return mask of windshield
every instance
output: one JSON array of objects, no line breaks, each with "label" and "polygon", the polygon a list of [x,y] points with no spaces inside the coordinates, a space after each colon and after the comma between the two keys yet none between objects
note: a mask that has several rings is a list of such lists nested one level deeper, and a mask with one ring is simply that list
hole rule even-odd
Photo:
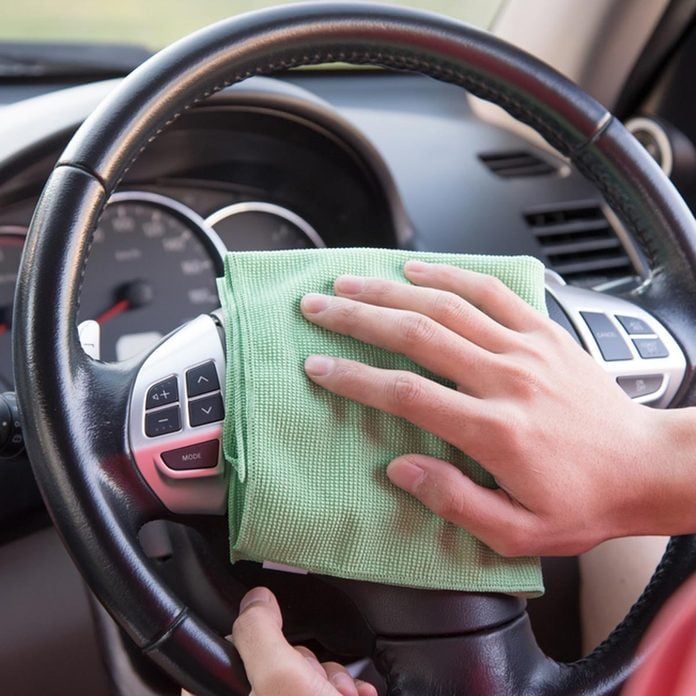
[{"label": "windshield", "polygon": [[[95,0],[5,0],[0,8],[0,41],[63,42],[104,42],[138,44],[151,49],[158,49],[199,28],[228,16],[272,5],[287,4],[281,0],[270,1],[256,0],[117,0],[110,2]],[[399,4],[426,9],[451,16],[482,27],[489,27],[504,0],[400,0]]]}]

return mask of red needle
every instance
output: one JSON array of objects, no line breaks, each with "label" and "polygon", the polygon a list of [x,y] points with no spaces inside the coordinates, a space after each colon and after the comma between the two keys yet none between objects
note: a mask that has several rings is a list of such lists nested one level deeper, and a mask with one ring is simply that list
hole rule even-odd
[{"label": "red needle", "polygon": [[5,334],[8,330],[8,328],[7,324],[0,324],[0,335],[1,335]]},{"label": "red needle", "polygon": [[117,302],[111,307],[95,318],[99,324],[103,324],[113,318],[126,311],[130,308],[130,302],[128,299],[124,299]]}]

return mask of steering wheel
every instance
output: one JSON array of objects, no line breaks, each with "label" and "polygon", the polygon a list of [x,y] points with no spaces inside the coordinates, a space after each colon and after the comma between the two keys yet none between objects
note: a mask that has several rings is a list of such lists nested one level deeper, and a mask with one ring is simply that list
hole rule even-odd
[{"label": "steering wheel", "polygon": [[[218,628],[203,620],[166,585],[139,546],[137,533],[148,519],[184,520],[211,541],[205,546],[206,570],[220,588],[257,582],[262,572],[249,563],[230,569],[225,561],[223,519],[193,514],[202,510],[176,503],[224,488],[224,465],[220,462],[205,479],[188,472],[168,477],[141,462],[156,459],[150,451],[144,459],[133,423],[142,429],[144,414],[143,370],[163,359],[182,373],[196,356],[181,357],[191,343],[210,345],[215,368],[222,374],[219,319],[204,317],[172,334],[147,358],[111,365],[89,358],[81,348],[76,322],[83,273],[97,221],[109,197],[140,152],[179,115],[218,90],[255,74],[268,74],[299,66],[337,61],[418,72],[457,85],[500,106],[535,129],[596,185],[639,244],[651,273],[644,283],[623,300],[591,292],[595,306],[620,301],[671,333],[685,358],[684,378],[672,405],[696,404],[696,304],[696,223],[680,196],[644,150],[604,108],[552,69],[489,34],[428,13],[366,4],[315,3],[266,10],[226,20],[195,33],[155,55],[124,80],[79,129],[52,172],[35,213],[19,272],[14,318],[15,378],[29,457],[53,521],[91,589],[132,640],[179,683],[197,694],[242,694],[248,691],[241,662]],[[578,663],[560,664],[543,655],[535,643],[522,599],[504,596],[418,590],[314,576],[304,578],[275,573],[270,581],[288,612],[315,616],[302,628],[336,652],[371,655],[394,696],[433,694],[605,694],[615,692],[634,668],[636,645],[659,608],[696,566],[696,537],[672,538],[661,564],[638,602],[606,642]]]}]

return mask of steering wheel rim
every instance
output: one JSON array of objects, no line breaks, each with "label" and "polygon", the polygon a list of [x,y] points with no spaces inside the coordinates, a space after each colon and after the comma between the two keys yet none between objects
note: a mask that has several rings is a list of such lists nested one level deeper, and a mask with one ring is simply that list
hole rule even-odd
[{"label": "steering wheel rim", "polygon": [[[678,193],[645,151],[603,107],[549,67],[484,32],[428,13],[376,5],[341,3],[315,3],[270,9],[226,20],[193,34],[156,55],[127,77],[84,123],[63,153],[46,186],[32,222],[18,277],[14,322],[15,379],[30,459],[53,521],[93,591],[139,647],[186,687],[199,694],[246,693],[243,671],[232,647],[199,619],[157,577],[137,544],[137,531],[146,520],[168,514],[139,476],[130,457],[126,428],[129,394],[139,363],[107,365],[89,359],[81,349],[75,325],[81,285],[94,229],[108,198],[144,147],[184,111],[222,88],[256,74],[268,74],[298,66],[337,61],[377,65],[416,72],[459,85],[499,106],[534,128],[595,184],[638,241],[650,268],[650,277],[629,297],[667,324],[688,358],[687,375],[676,401],[680,405],[696,403],[694,312],[689,303],[696,290],[696,223]],[[570,666],[535,657],[535,678],[524,682],[538,693],[608,693],[619,687],[632,667],[637,642],[659,607],[696,565],[696,538],[674,538],[643,596],[611,637],[590,656]],[[393,693],[416,694],[413,670],[389,647],[376,657],[389,672]]]}]

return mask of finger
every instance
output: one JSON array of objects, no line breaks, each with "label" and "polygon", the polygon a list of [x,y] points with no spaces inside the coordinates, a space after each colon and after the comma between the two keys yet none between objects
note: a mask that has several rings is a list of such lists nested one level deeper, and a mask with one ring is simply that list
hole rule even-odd
[{"label": "finger", "polygon": [[307,662],[312,669],[324,679],[327,677],[326,672],[324,668],[311,650],[303,646],[296,646],[295,649]]},{"label": "finger", "polygon": [[534,536],[535,516],[513,500],[501,489],[488,489],[475,483],[452,464],[425,455],[409,454],[393,460],[387,468],[387,475],[394,484],[411,494],[440,517],[466,530],[502,555],[526,555]]},{"label": "finger", "polygon": [[465,451],[467,443],[480,435],[480,428],[490,409],[486,402],[441,385],[408,371],[388,370],[377,368],[353,361],[323,356],[309,356],[305,362],[305,371],[310,379],[327,390],[366,405],[406,419],[418,427],[431,433]]},{"label": "finger", "polygon": [[424,315],[413,312],[379,307],[344,298],[310,294],[302,299],[301,308],[305,317],[312,322],[327,329],[403,355],[432,372],[454,382],[469,392],[478,395],[490,386],[489,382],[496,381],[498,372],[495,355],[475,345]]},{"label": "finger", "polygon": [[519,340],[517,334],[498,323],[472,304],[453,292],[424,287],[416,287],[409,284],[376,278],[366,278],[354,276],[342,276],[335,281],[334,290],[340,296],[379,306],[412,311],[428,317],[459,335],[468,339],[484,349],[498,353],[506,350],[511,343]]},{"label": "finger", "polygon": [[352,677],[343,666],[335,662],[324,662],[323,666],[329,681],[342,696],[359,696],[358,690]]},{"label": "finger", "polygon": [[318,678],[307,662],[287,641],[282,632],[282,617],[277,601],[268,588],[258,587],[246,594],[240,605],[240,613],[233,626],[232,640],[242,659],[254,693],[262,694],[281,693],[294,693],[289,690],[289,684],[300,689],[306,688]]},{"label": "finger", "polygon": [[443,264],[431,264],[418,261],[408,261],[404,269],[405,275],[415,285],[453,292],[474,305],[497,322],[515,331],[525,332],[537,327],[544,317],[496,277]]},{"label": "finger", "polygon": [[358,696],[378,696],[378,692],[376,688],[371,684],[362,680],[356,678],[355,682],[358,692]]}]

